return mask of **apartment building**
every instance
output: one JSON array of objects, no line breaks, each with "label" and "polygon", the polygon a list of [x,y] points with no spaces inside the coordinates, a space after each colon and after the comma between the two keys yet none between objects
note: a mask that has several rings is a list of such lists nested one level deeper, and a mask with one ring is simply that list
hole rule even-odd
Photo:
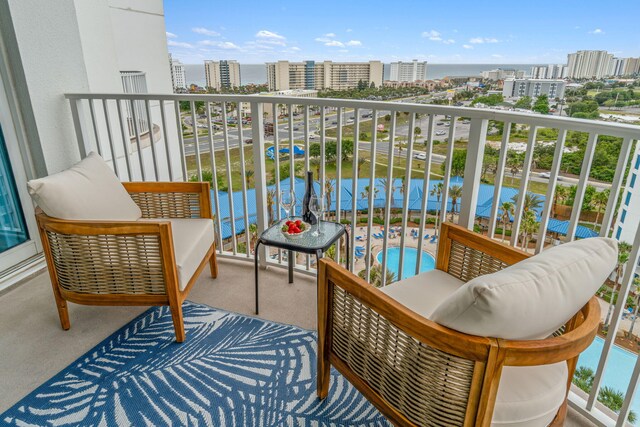
[{"label": "apartment building", "polygon": [[390,74],[389,79],[390,81],[405,82],[411,82],[427,80],[427,61],[419,62],[415,59],[410,62],[404,62],[400,61],[390,63]]},{"label": "apartment building", "polygon": [[561,64],[550,64],[545,66],[533,66],[531,70],[531,75],[529,76],[533,79],[562,79],[567,77],[568,68],[567,65]]},{"label": "apartment building", "polygon": [[583,50],[568,54],[568,69],[567,76],[570,78],[602,78],[606,76],[612,75],[613,54],[603,50]]},{"label": "apartment building", "polygon": [[181,89],[186,89],[187,86],[184,66],[179,60],[173,59],[171,54],[169,54],[169,62],[170,66],[172,87],[175,92]]},{"label": "apartment building", "polygon": [[240,64],[234,60],[229,60],[211,61],[204,61],[205,70],[206,86],[218,90],[225,88],[241,87],[241,81]]},{"label": "apartment building", "polygon": [[505,98],[517,98],[525,96],[536,97],[543,95],[546,95],[550,98],[564,98],[565,84],[564,80],[540,79],[531,79],[525,78],[523,79],[508,79],[504,81],[503,89],[502,93]]},{"label": "apartment building", "polygon": [[359,81],[364,81],[369,85],[373,83],[376,87],[382,86],[383,72],[383,64],[379,61],[338,63],[330,61],[319,62],[311,61],[298,62],[279,61],[266,64],[268,85],[270,91],[296,89],[320,90],[325,89],[343,90],[356,87]]}]

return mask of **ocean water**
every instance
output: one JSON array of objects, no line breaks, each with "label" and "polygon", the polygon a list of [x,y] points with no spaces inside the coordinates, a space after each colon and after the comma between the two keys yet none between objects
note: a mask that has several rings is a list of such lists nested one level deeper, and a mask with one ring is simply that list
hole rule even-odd
[{"label": "ocean water", "polygon": [[[531,67],[538,64],[427,64],[427,75],[429,79],[438,79],[448,76],[479,76],[482,71],[486,71],[498,68],[512,68],[518,70],[524,70],[526,74],[530,73]],[[252,84],[263,84],[267,81],[265,64],[240,64],[241,82],[243,85]],[[205,87],[205,77],[204,64],[185,64],[185,72],[187,83]],[[388,79],[390,66],[389,64],[384,64],[384,79]]]}]

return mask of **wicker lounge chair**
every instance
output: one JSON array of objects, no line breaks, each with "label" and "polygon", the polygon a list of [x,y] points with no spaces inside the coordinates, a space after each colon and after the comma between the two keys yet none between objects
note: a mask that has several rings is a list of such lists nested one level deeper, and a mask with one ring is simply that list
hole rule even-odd
[{"label": "wicker lounge chair", "polygon": [[[36,217],[62,328],[66,330],[70,328],[67,301],[89,305],[170,305],[177,342],[184,342],[185,334],[181,306],[201,272],[208,264],[213,278],[217,277],[217,264],[213,236],[212,210],[208,183],[179,182],[171,183],[150,182],[120,183],[99,157],[95,156],[84,160],[73,168],[84,166],[82,173],[65,177],[63,183],[68,185],[81,181],[95,170],[99,170],[98,179],[107,180],[108,191],[116,185],[120,202],[124,196],[134,209],[134,220],[72,220],[55,218],[44,213],[44,209],[61,208],[46,203],[47,194],[38,194],[40,183],[30,182],[30,191],[41,207],[37,209]],[[66,194],[67,200],[73,203],[73,195]],[[116,209],[112,212],[118,214],[126,208]],[[102,208],[98,214],[110,215]],[[76,213],[85,207],[76,205]]]},{"label": "wicker lounge chair", "polygon": [[[501,270],[528,258],[528,254],[446,222],[441,229],[436,270],[377,289],[328,259],[322,259],[319,264],[318,297],[318,396],[323,399],[329,393],[330,365],[334,366],[397,426],[498,426],[562,425],[566,414],[566,398],[579,355],[594,339],[600,318],[600,308],[593,294],[599,285],[595,284],[581,295],[583,302],[575,301],[576,313],[564,324],[571,314],[559,321],[560,328],[547,331],[538,339],[507,339],[460,332],[428,319],[440,309],[438,302],[454,300],[464,292],[454,292],[472,284],[472,279],[483,280],[491,273],[510,274],[515,269]],[[610,239],[598,239],[607,252],[607,261],[600,264],[600,273],[614,267],[617,250]],[[498,325],[497,328],[518,329],[517,325]],[[541,319],[536,318],[527,327],[534,329]],[[476,329],[485,326],[478,320]]]}]

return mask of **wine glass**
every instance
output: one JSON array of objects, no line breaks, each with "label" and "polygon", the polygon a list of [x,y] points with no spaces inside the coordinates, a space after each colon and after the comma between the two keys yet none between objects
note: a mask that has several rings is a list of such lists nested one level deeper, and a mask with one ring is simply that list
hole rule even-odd
[{"label": "wine glass", "polygon": [[317,221],[315,230],[310,234],[315,237],[321,234],[319,230],[320,228],[320,215],[324,209],[324,198],[320,195],[315,195],[315,194],[310,197],[309,204],[309,209],[314,216],[316,217]]},{"label": "wine glass", "polygon": [[280,193],[280,204],[283,210],[285,211],[287,219],[290,218],[292,209],[295,209],[295,193],[291,190],[282,190]]}]

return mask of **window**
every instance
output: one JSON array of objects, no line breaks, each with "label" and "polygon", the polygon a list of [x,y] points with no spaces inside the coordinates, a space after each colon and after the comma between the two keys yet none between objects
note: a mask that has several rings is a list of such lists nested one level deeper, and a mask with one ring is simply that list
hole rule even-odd
[{"label": "window", "polygon": [[618,239],[619,240],[621,235],[622,229],[621,227],[618,227],[616,234],[616,239]]},{"label": "window", "polygon": [[640,169],[640,156],[639,154],[636,160],[635,167],[635,169]]},{"label": "window", "polygon": [[620,222],[623,223],[624,223],[626,216],[627,211],[623,209],[622,212],[620,219]]},{"label": "window", "polygon": [[636,177],[637,177],[635,173],[633,173],[630,181],[630,188],[634,188],[635,182],[636,181]]},{"label": "window", "polygon": [[625,200],[625,206],[628,206],[630,202],[631,198],[631,192],[627,192],[627,194]]}]

